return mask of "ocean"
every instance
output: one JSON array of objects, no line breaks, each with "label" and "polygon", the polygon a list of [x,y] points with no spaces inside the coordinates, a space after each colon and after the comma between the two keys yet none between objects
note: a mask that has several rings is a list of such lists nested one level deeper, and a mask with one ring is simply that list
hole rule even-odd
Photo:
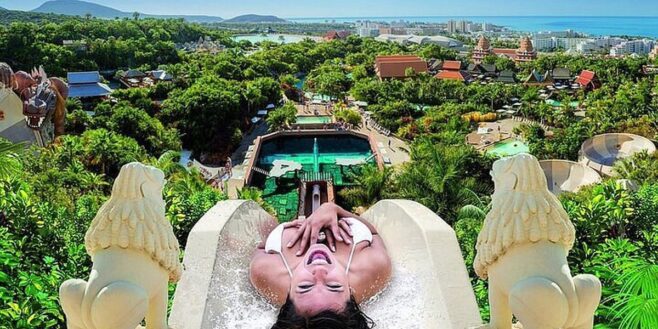
[{"label": "ocean", "polygon": [[440,23],[450,20],[466,20],[480,23],[485,22],[506,27],[511,30],[525,32],[554,31],[563,31],[568,29],[589,34],[593,36],[637,36],[658,38],[658,17],[619,17],[585,16],[581,17],[575,16],[460,16],[419,16],[417,17],[345,17],[297,18],[288,18],[289,21],[304,23],[321,23],[334,21],[341,23],[352,23],[360,20],[381,21],[389,22],[402,20],[412,22]]}]

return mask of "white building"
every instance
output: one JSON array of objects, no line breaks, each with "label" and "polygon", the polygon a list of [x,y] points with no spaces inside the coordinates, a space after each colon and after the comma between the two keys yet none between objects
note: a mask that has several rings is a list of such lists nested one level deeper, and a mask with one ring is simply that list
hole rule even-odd
[{"label": "white building", "polygon": [[646,55],[650,53],[656,43],[652,40],[648,39],[642,39],[638,40],[632,40],[623,42],[615,46],[610,49],[610,56],[622,56],[635,54],[636,55]]},{"label": "white building", "polygon": [[548,51],[557,49],[561,49],[570,52],[576,52],[584,54],[588,54],[605,51],[607,52],[610,48],[625,42],[625,39],[614,37],[590,38],[560,37],[548,37],[548,33],[545,32],[536,34],[533,38],[533,45],[536,50],[541,51]]},{"label": "white building", "polygon": [[379,30],[381,26],[379,23],[375,23],[370,21],[362,21],[357,23],[357,34],[361,37],[377,37],[379,34]]},{"label": "white building", "polygon": [[433,44],[449,48],[458,48],[463,47],[463,43],[460,41],[454,39],[439,35],[435,36],[427,36],[405,35],[382,34],[375,38],[377,41],[386,42],[393,42],[404,45],[411,44]]},{"label": "white building", "polygon": [[456,33],[457,31],[457,22],[453,20],[449,20],[447,23],[447,29],[446,29],[448,33]]}]

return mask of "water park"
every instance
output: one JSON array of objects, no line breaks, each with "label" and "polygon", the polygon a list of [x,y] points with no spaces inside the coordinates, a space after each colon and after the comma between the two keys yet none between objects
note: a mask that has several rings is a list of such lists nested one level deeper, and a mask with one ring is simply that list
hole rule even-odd
[{"label": "water park", "polygon": [[280,220],[288,220],[301,216],[309,216],[321,203],[335,201],[339,190],[352,184],[351,176],[357,174],[362,165],[373,164],[383,167],[383,163],[373,142],[368,135],[353,131],[319,130],[300,130],[298,131],[283,131],[261,136],[256,139],[245,177],[245,185],[257,187],[263,190],[263,197],[275,210]]}]

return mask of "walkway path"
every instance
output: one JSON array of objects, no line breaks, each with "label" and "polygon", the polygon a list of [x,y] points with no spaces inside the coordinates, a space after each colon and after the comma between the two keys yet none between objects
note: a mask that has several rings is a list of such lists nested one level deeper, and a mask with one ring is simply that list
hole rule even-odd
[{"label": "walkway path", "polygon": [[400,139],[393,135],[386,136],[369,126],[367,127],[363,124],[357,131],[372,136],[375,140],[380,153],[384,159],[390,160],[390,163],[385,164],[395,166],[410,161],[409,146],[405,141]]}]

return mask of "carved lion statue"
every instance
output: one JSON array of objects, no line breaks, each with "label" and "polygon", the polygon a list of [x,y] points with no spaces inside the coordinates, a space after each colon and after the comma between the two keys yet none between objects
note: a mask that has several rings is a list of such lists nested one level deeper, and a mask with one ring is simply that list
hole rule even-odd
[{"label": "carved lion statue", "polygon": [[165,217],[165,206],[162,196],[165,175],[158,169],[138,163],[130,163],[123,167],[114,184],[111,197],[99,210],[85,236],[85,244],[88,254],[92,257],[93,265],[88,283],[79,279],[67,280],[60,288],[60,301],[67,318],[68,329],[135,329],[145,317],[148,329],[167,329],[166,321],[168,294],[168,281],[177,282],[181,275],[182,267],[179,261],[179,245],[171,226]]},{"label": "carved lion statue", "polygon": [[573,245],[575,237],[575,229],[557,198],[548,190],[545,176],[536,158],[527,154],[522,154],[502,159],[495,162],[491,173],[495,186],[491,207],[477,241],[477,253],[474,263],[475,272],[482,278],[489,280],[489,297],[491,312],[491,320],[488,329],[511,329],[513,314],[525,329],[591,329],[593,325],[593,315],[600,301],[601,291],[600,281],[592,275],[579,275],[572,278],[567,261],[567,256]]}]

